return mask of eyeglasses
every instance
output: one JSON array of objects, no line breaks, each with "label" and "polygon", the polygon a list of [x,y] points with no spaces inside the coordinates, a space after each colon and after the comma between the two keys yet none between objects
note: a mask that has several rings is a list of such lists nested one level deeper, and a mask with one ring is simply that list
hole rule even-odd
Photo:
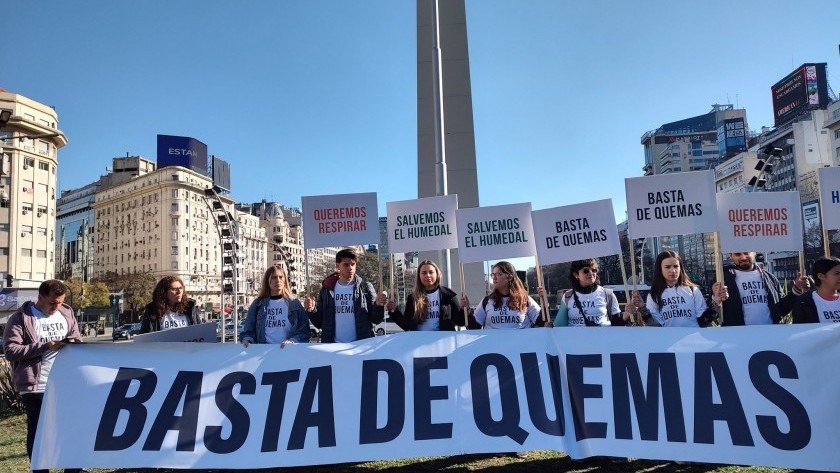
[{"label": "eyeglasses", "polygon": [[597,274],[599,270],[597,269],[599,268],[593,268],[585,267],[580,270],[583,274],[591,274],[589,273]]}]

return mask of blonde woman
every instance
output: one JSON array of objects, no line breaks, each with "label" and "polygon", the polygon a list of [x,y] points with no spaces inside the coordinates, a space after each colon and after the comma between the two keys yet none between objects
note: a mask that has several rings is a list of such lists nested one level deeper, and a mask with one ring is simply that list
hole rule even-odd
[{"label": "blonde woman", "polygon": [[454,331],[456,325],[461,327],[465,324],[456,293],[449,288],[441,285],[441,273],[439,268],[433,261],[425,260],[420,263],[417,271],[414,289],[413,293],[408,295],[406,299],[405,312],[400,312],[394,300],[389,301],[386,306],[390,318],[405,331]]},{"label": "blonde woman", "polygon": [[263,276],[260,292],[249,308],[241,337],[241,343],[247,348],[251,343],[270,344],[278,344],[281,348],[290,343],[309,343],[310,337],[308,318],[300,301],[293,297],[287,273],[284,264],[279,264],[268,268]]}]

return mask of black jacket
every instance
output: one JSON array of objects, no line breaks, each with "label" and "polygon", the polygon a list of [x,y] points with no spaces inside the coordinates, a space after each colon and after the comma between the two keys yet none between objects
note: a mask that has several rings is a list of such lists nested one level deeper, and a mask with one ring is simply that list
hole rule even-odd
[{"label": "black jacket", "polygon": [[[354,309],[356,333],[356,340],[374,337],[372,326],[383,321],[384,317],[384,307],[376,304],[373,294],[374,289],[371,283],[365,281],[356,274],[354,282]],[[338,274],[334,273],[323,280],[321,289],[318,296],[316,310],[308,313],[310,321],[318,328],[322,328],[321,343],[335,343],[336,325],[334,290],[338,280]]]},{"label": "black jacket", "polygon": [[793,323],[819,323],[820,321],[818,311],[814,299],[813,299],[815,290],[811,290],[800,296],[798,296],[792,306],[792,315]]},{"label": "black jacket", "polygon": [[[154,301],[146,305],[144,309],[144,314],[141,321],[141,333],[155,332],[160,331],[160,319],[156,315],[156,305]],[[187,307],[183,315],[186,315],[188,320],[188,324],[191,325],[197,324],[196,302],[192,299],[188,299],[187,303]]]},{"label": "black jacket", "polygon": [[[462,312],[456,293],[450,289],[444,286],[439,286],[440,294],[439,330],[444,331],[454,331],[456,326],[465,326],[463,310]],[[389,316],[399,327],[405,331],[416,331],[418,325],[414,318],[415,312],[415,300],[413,294],[409,294],[406,299],[405,312],[403,313],[398,309],[393,312],[389,312]]]},{"label": "black jacket", "polygon": [[[758,270],[762,273],[764,277],[767,302],[770,312],[771,318],[774,324],[780,323],[782,318],[789,313],[794,302],[797,296],[792,292],[782,297],[782,286],[772,274],[757,266]],[[724,314],[722,326],[741,326],[745,325],[743,307],[740,294],[736,280],[736,270],[735,266],[728,266],[724,268],[724,283],[727,288],[729,296],[727,300],[723,302],[723,308]],[[780,296],[777,304],[769,292],[768,283],[773,285]],[[713,306],[714,302],[710,302],[710,306]]]}]

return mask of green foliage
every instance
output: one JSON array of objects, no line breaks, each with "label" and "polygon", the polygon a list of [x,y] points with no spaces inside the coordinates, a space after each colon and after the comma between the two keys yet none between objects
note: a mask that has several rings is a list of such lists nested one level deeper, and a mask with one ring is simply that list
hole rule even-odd
[{"label": "green foliage", "polygon": [[0,397],[2,397],[2,402],[0,402],[5,409],[20,410],[24,409],[21,400],[20,395],[14,388],[11,375],[11,365],[4,357],[0,361]]},{"label": "green foliage", "polygon": [[137,311],[151,301],[153,289],[157,281],[151,273],[134,273],[118,274],[115,272],[107,272],[100,277],[96,279],[94,283],[100,283],[104,285],[110,293],[123,293],[123,302],[130,309],[132,313],[136,315]]}]

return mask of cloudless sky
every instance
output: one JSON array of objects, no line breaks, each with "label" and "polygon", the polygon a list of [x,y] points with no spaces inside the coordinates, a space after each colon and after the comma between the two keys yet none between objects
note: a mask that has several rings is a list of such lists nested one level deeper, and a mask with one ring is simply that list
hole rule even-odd
[{"label": "cloudless sky", "polygon": [[[187,135],[207,143],[209,152],[231,161],[233,198],[241,203],[267,199],[298,207],[302,195],[377,191],[382,216],[386,202],[416,198],[416,6],[414,0],[305,0],[203,1],[5,1],[0,8],[0,87],[54,107],[70,143],[59,152],[59,190],[78,188],[97,179],[116,156],[137,155],[156,160],[156,134]],[[641,175],[644,162],[640,136],[665,123],[709,112],[711,104],[731,103],[747,110],[748,125],[754,130],[773,125],[770,86],[805,62],[828,62],[828,82],[840,93],[840,64],[838,56],[840,9],[831,1],[606,1],[468,0],[466,6],[481,205],[495,205],[531,201],[537,209],[612,197],[617,216],[624,216],[624,178]]]}]

